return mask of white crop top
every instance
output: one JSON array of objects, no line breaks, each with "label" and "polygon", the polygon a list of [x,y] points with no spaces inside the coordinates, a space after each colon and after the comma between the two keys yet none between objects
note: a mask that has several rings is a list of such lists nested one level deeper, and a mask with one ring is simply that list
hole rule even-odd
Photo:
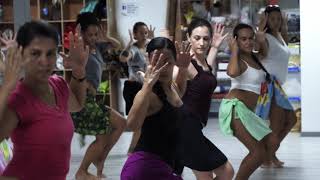
[{"label": "white crop top", "polygon": [[266,37],[268,41],[268,51],[267,55],[261,62],[269,73],[275,76],[280,82],[282,85],[286,80],[288,72],[288,63],[290,55],[290,51],[288,47],[283,39],[281,39],[281,42],[275,37],[267,33],[266,32]]},{"label": "white crop top", "polygon": [[247,69],[240,75],[234,78],[231,78],[231,89],[229,90],[235,89],[239,89],[248,91],[253,92],[257,94],[260,94],[261,83],[265,81],[266,75],[265,77],[265,72],[261,69],[256,69],[250,66],[249,65],[246,61],[242,61],[246,63],[247,67]]}]

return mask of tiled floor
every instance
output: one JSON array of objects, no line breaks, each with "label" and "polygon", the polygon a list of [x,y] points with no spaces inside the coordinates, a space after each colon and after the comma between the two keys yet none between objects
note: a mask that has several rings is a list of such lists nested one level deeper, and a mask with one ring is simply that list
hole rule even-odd
[{"label": "tiled floor", "polygon": [[[280,169],[263,169],[259,168],[252,176],[251,180],[315,180],[320,179],[320,138],[318,137],[311,138],[301,137],[299,133],[290,133],[288,137],[284,141],[278,152],[278,157],[286,163],[284,168]],[[227,137],[223,136],[218,128],[217,118],[210,118],[208,125],[204,130],[205,135],[221,149],[227,156],[231,162],[236,172],[242,159],[248,151],[246,149],[238,140],[233,137]],[[109,180],[120,180],[119,176],[123,165],[127,157],[126,152],[130,143],[131,133],[129,132],[125,132],[110,153],[105,168],[104,172],[107,176]],[[80,149],[77,140],[78,136],[75,134],[72,145],[72,158],[68,180],[74,179],[74,175],[85,152],[85,148]],[[186,168],[184,174],[184,179],[189,180],[195,179],[190,169]],[[88,137],[87,142],[93,140],[93,137]],[[94,168],[89,169],[94,173]]]}]

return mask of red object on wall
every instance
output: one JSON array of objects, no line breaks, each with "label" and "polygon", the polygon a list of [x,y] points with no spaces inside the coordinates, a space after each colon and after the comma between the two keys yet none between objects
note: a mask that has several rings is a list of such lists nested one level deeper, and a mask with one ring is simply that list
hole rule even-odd
[{"label": "red object on wall", "polygon": [[64,48],[69,49],[69,39],[68,35],[69,37],[69,33],[71,30],[74,34],[75,33],[76,23],[69,23],[65,25],[64,34],[63,32],[64,44]]},{"label": "red object on wall", "polygon": [[268,5],[277,5],[279,1],[277,0],[269,0]]}]

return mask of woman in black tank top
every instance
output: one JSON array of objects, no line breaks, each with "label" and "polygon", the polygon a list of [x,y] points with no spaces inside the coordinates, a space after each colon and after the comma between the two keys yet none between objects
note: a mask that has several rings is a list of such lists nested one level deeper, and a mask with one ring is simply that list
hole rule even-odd
[{"label": "woman in black tank top", "polygon": [[214,172],[219,179],[232,179],[234,174],[232,166],[225,155],[208,139],[202,134],[202,129],[207,123],[211,100],[212,95],[217,83],[215,75],[212,72],[212,66],[216,67],[215,58],[217,53],[217,49],[221,44],[226,35],[223,35],[224,28],[220,25],[215,25],[214,34],[211,25],[208,21],[201,19],[194,19],[190,24],[188,28],[188,39],[191,44],[191,49],[190,51],[193,55],[193,59],[188,68],[177,68],[177,72],[176,80],[178,87],[185,90],[183,98],[184,108],[184,117],[180,125],[179,133],[178,137],[177,156],[179,160],[176,164],[175,171],[177,174],[181,174],[185,165],[191,169],[192,169],[197,179],[213,179]]},{"label": "woman in black tank top", "polygon": [[179,176],[174,175],[173,168],[175,160],[177,125],[179,118],[180,120],[182,101],[178,93],[175,89],[172,83],[172,78],[173,68],[175,64],[176,52],[174,45],[169,39],[161,37],[152,39],[147,47],[147,51],[151,60],[150,64],[144,77],[144,82],[142,88],[136,95],[128,116],[128,128],[133,131],[141,130],[141,135],[137,144],[133,152],[128,158],[121,172],[121,180],[176,180],[183,179]]}]

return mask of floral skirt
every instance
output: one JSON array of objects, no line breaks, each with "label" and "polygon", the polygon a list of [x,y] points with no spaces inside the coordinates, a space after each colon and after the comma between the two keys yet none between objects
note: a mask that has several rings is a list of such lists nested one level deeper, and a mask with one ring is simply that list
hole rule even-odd
[{"label": "floral skirt", "polygon": [[110,133],[112,130],[110,119],[111,109],[103,104],[103,102],[97,101],[96,100],[94,95],[90,94],[88,94],[86,100],[86,102],[84,108],[80,111],[75,113],[71,113],[72,118],[75,126],[75,132],[76,132],[82,135],[98,135]]}]

